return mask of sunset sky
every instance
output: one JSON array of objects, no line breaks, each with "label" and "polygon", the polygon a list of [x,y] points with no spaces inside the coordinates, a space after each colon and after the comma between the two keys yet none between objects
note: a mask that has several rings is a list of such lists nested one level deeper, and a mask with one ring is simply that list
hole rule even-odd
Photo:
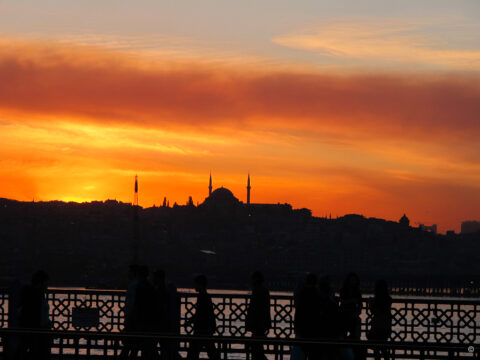
[{"label": "sunset sky", "polygon": [[134,174],[139,175],[141,206],[159,205],[164,197],[184,205],[190,194],[195,202],[202,202],[208,194],[208,177],[211,170],[215,187],[228,186],[241,201],[246,201],[246,179],[249,171],[252,179],[252,202],[288,202],[295,208],[311,208],[315,216],[354,214],[397,220],[406,212],[413,225],[438,223],[440,231],[459,230],[461,221],[480,218],[480,1],[406,0],[402,1],[368,0],[302,1],[266,0],[139,1],[113,0],[0,0],[0,197],[22,200],[61,200],[84,201],[113,199],[132,202]]}]

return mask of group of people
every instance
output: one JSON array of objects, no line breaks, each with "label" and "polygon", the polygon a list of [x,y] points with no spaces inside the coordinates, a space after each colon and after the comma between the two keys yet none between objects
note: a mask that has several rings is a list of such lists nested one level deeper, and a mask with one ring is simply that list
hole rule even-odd
[{"label": "group of people", "polygon": [[[50,329],[52,325],[49,315],[49,305],[45,295],[46,293],[49,277],[46,272],[39,270],[32,274],[31,283],[20,289],[18,282],[14,283],[9,294],[9,327],[14,328],[20,327],[25,329],[44,330]],[[17,337],[12,336],[4,339],[4,353],[6,359],[25,360],[46,360],[50,358],[50,352],[52,339],[44,334],[38,335],[32,335]]]},{"label": "group of people", "polygon": [[[144,266],[130,265],[130,272],[131,281],[126,294],[125,313],[125,332],[137,333],[159,332],[174,334],[180,334],[180,302],[175,286],[166,286],[164,272],[159,270],[153,273],[152,282],[148,280],[148,267]],[[270,309],[270,297],[269,292],[264,285],[263,275],[259,272],[254,272],[252,276],[252,292],[246,316],[246,329],[252,332],[252,336],[266,336],[271,326]],[[213,302],[207,291],[208,282],[206,275],[197,275],[194,280],[194,287],[197,294],[194,314],[185,321],[185,326],[193,328],[193,334],[200,336],[213,336],[217,328]],[[174,341],[160,341],[160,356],[158,352],[157,343],[151,340],[125,341],[120,358],[127,359],[133,359],[137,357],[139,350],[143,359],[155,359],[176,360],[180,358],[178,351],[178,343]],[[187,360],[198,360],[201,351],[205,350],[211,360],[220,360],[220,354],[212,341],[193,341],[188,345]],[[266,360],[262,343],[260,343],[251,347],[253,359],[258,360]]]},{"label": "group of people", "polygon": [[[361,315],[363,303],[359,277],[354,272],[347,275],[337,297],[332,288],[328,277],[319,278],[311,273],[306,276],[305,282],[295,291],[295,309],[294,326],[297,339],[309,339],[360,340],[361,332]],[[132,281],[127,292],[125,327],[127,331],[143,332],[148,331],[179,333],[180,314],[178,296],[175,289],[169,290],[165,288],[165,280],[163,271],[161,279],[154,272],[152,288],[148,290],[148,271],[139,266],[138,274]],[[263,274],[255,271],[251,277],[251,293],[246,312],[245,326],[252,336],[259,338],[267,336],[271,326],[270,294],[265,285]],[[388,340],[391,334],[392,321],[391,312],[392,300],[388,292],[386,280],[380,280],[375,283],[374,297],[370,301],[369,305],[372,316],[369,330],[367,334],[368,339],[382,342]],[[203,274],[194,278],[194,285],[197,295],[195,312],[184,324],[193,328],[193,335],[212,336],[216,330],[216,322],[212,300],[207,291],[207,279]],[[308,345],[294,348],[291,356],[296,360],[304,359],[311,360],[335,360],[339,359],[360,360],[367,356],[361,348],[351,348],[328,346]],[[212,341],[192,341],[189,346],[186,360],[198,360],[200,351],[204,349],[211,360],[219,360],[219,353]],[[155,343],[145,343],[136,349],[125,344],[123,356],[135,358],[140,347],[144,358],[155,358],[157,354]],[[249,349],[253,360],[266,360],[263,343],[259,342],[251,345]],[[160,343],[161,355],[173,359],[179,356],[177,347]],[[388,359],[388,351],[377,351],[374,357]],[[175,316],[169,315],[173,309]],[[160,314],[156,316],[148,316],[148,314]],[[177,299],[172,302],[167,299]]]},{"label": "group of people", "polygon": [[[161,270],[157,270],[153,272],[151,282],[149,279],[150,272],[147,266],[130,265],[129,271],[130,283],[127,290],[124,310],[125,314],[124,328],[126,333],[167,333],[180,334],[180,299],[174,284],[166,284],[165,273]],[[157,342],[150,339],[142,339],[140,340],[124,340],[120,358],[125,359],[136,359],[140,350],[143,359],[158,359]],[[162,359],[177,360],[174,358],[178,357],[177,344],[172,342],[160,342]]]},{"label": "group of people", "polygon": [[[296,338],[301,339],[339,339],[360,340],[361,332],[361,320],[360,315],[362,311],[363,301],[360,286],[360,278],[354,273],[349,273],[345,279],[337,297],[335,295],[331,287],[329,277],[317,278],[316,274],[308,274],[304,284],[295,293],[295,315],[294,322]],[[374,297],[370,301],[369,305],[372,316],[370,328],[367,334],[368,339],[382,342],[388,340],[391,334],[392,323],[391,312],[392,300],[388,292],[388,287],[385,280],[380,280],[375,283]],[[310,360],[322,359],[353,359],[357,360],[366,358],[364,351],[360,348],[343,348],[328,346],[314,346],[302,346],[302,355]],[[375,357],[388,359],[388,351],[375,352]],[[299,349],[294,349],[293,354],[294,359]]]},{"label": "group of people", "polygon": [[[359,277],[352,272],[345,279],[337,297],[333,291],[328,277],[319,277],[310,273],[294,294],[295,308],[294,326],[297,339],[343,339],[360,340],[361,322],[360,316],[363,304]],[[148,266],[131,265],[129,269],[130,283],[127,290],[125,305],[125,333],[137,333],[144,334],[153,333],[180,334],[180,297],[174,285],[166,282],[165,273],[160,269],[150,274]],[[18,299],[11,298],[12,305],[16,301],[18,312],[11,315],[17,320],[16,326],[32,329],[50,329],[49,306],[45,295],[47,288],[48,275],[40,270],[33,275],[31,284],[23,288]],[[255,271],[251,277],[251,295],[248,302],[245,323],[246,330],[255,338],[266,337],[271,327],[270,302],[270,294],[265,285],[263,274]],[[120,358],[125,359],[135,359],[140,351],[142,359],[179,360],[178,341],[171,339],[155,340],[149,337],[141,338],[128,337],[124,340]],[[375,283],[374,297],[370,299],[369,307],[372,315],[370,327],[367,336],[369,340],[386,341],[390,338],[392,324],[391,313],[392,300],[389,295],[386,281],[380,280]],[[212,299],[207,290],[207,277],[199,274],[193,281],[197,296],[194,314],[185,321],[185,326],[192,326],[194,335],[205,336],[213,336],[217,328]],[[292,360],[335,360],[339,359],[360,360],[366,358],[360,349],[344,348],[314,344],[292,348]],[[22,336],[18,344],[9,344],[15,347],[15,359],[48,359],[50,355],[51,339],[45,336],[33,336]],[[192,340],[187,351],[187,360],[198,360],[201,351],[205,350],[211,360],[220,360],[219,352],[212,341]],[[255,342],[248,348],[253,360],[266,360],[263,343]],[[388,351],[374,353],[377,359],[388,359]]]}]

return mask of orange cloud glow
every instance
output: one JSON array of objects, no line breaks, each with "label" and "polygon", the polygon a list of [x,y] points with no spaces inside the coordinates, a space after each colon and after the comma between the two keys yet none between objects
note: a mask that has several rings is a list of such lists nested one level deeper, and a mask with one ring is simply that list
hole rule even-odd
[{"label": "orange cloud glow", "polygon": [[480,176],[479,147],[480,78],[466,74],[373,74],[369,75],[288,71],[284,69],[272,69],[196,63],[153,62],[126,54],[87,47],[9,41],[4,38],[0,51],[0,155],[2,186],[0,196],[28,200],[33,197],[42,199],[87,200],[114,198],[131,202],[133,176],[138,172],[141,183],[140,203],[145,206],[160,203],[165,195],[173,202],[184,203],[190,194],[200,202],[205,198],[208,172],[212,169],[216,186],[229,186],[241,200],[245,197],[245,173],[252,172],[255,202],[290,202],[296,207],[310,207],[318,217],[329,213],[340,215],[353,212],[397,220],[405,211],[416,221],[428,223],[438,222],[442,229],[458,228],[461,221],[480,213]]}]

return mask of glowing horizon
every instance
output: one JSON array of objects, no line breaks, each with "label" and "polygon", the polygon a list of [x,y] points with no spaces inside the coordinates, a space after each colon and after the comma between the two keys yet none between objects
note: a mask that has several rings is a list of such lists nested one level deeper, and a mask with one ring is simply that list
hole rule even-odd
[{"label": "glowing horizon", "polygon": [[[224,185],[244,202],[247,172],[252,175],[252,203],[289,203],[295,208],[310,208],[315,216],[340,216],[351,213],[397,221],[405,212],[413,224],[438,224],[441,232],[451,229],[458,231],[462,221],[478,219],[480,212],[480,40],[472,34],[480,31],[478,3],[465,1],[460,7],[441,0],[429,9],[409,0],[397,5],[396,12],[375,0],[367,0],[362,6],[355,2],[301,1],[295,6],[277,2],[229,4],[208,0],[201,6],[194,2],[170,5],[143,0],[144,9],[113,3],[98,5],[88,1],[73,5],[54,0],[42,6],[28,0],[22,5],[9,1],[0,3],[0,197],[22,200],[133,201],[133,176],[139,174],[141,206],[161,205],[165,195],[172,203],[185,204],[189,196],[201,203],[207,195],[208,173],[212,171],[215,188]],[[89,19],[88,28],[80,19]]]}]

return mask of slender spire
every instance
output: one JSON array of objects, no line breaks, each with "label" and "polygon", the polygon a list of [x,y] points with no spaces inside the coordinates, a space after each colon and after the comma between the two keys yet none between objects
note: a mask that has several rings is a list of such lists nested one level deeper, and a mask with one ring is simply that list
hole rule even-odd
[{"label": "slender spire", "polygon": [[135,179],[134,192],[134,200],[133,204],[134,206],[138,206],[138,179],[137,175],[135,175]]},{"label": "slender spire", "polygon": [[135,175],[134,195],[133,210],[134,208],[133,217],[133,244],[132,242],[133,247],[132,251],[133,259],[132,258],[133,263],[138,263],[139,259],[139,241],[140,237],[139,232],[139,217],[138,210],[139,212],[138,199],[138,177],[139,176]]},{"label": "slender spire", "polygon": [[250,183],[250,175],[248,172],[247,188],[247,205],[251,204],[250,203],[251,186]]},{"label": "slender spire", "polygon": [[212,193],[212,176],[210,171],[209,186],[209,197]]}]

